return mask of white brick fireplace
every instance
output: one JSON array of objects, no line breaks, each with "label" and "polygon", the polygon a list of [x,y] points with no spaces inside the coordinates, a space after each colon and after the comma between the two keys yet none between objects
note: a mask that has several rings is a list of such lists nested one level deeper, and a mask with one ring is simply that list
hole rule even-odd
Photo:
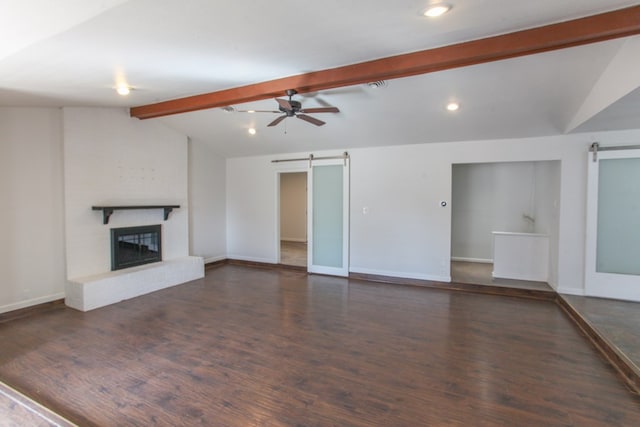
[{"label": "white brick fireplace", "polygon": [[[128,118],[126,109],[64,108],[65,223],[67,276],[66,303],[73,308],[86,311],[160,289],[204,277],[203,259],[189,256],[187,138],[171,131],[159,123]],[[149,225],[162,224],[162,261],[111,272],[111,228]],[[103,212],[91,209],[98,205],[179,205],[165,220],[162,209],[139,209],[116,211],[110,216],[108,224],[103,224]]]}]

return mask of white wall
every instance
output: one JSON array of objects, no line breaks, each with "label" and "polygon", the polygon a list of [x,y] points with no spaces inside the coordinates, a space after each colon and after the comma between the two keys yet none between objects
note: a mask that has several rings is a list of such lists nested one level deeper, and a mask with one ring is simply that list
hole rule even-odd
[{"label": "white wall", "polygon": [[295,172],[293,173],[284,173],[280,174],[280,239],[286,241],[303,242],[307,242],[307,174],[303,172]]},{"label": "white wall", "polygon": [[[463,260],[478,260],[491,261],[493,256],[493,240],[492,231],[501,231],[552,234],[552,218],[557,216],[559,196],[559,162],[508,162],[504,163],[453,164],[452,225],[452,258]],[[533,220],[527,219],[525,215]]]},{"label": "white wall", "polygon": [[0,313],[62,298],[65,284],[64,237],[62,114],[61,109],[15,108],[0,108],[0,193],[2,200],[0,211],[0,222],[3,226],[0,254]]},{"label": "white wall", "polygon": [[[187,174],[188,152],[187,138],[151,121],[130,120],[125,110],[77,108],[64,109],[0,108],[0,189],[4,202],[0,220],[7,228],[0,249],[0,272],[4,286],[0,287],[0,313],[63,297],[65,274],[65,222],[74,226],[66,232],[70,258],[91,268],[75,267],[67,272],[70,277],[108,269],[108,228],[143,222],[163,224],[173,242],[165,246],[165,257],[186,255],[189,251],[187,178],[191,176],[193,204],[192,235],[209,235],[191,246],[194,253],[216,257],[225,249],[218,245],[223,224],[222,205],[226,211],[226,257],[277,263],[278,231],[276,196],[278,170],[304,170],[307,164],[271,164],[272,156],[226,159],[226,179],[222,180],[224,161],[208,151],[205,145],[192,144],[192,174]],[[351,150],[351,270],[405,277],[447,279],[450,249],[451,211],[439,205],[440,200],[451,201],[451,164],[466,163],[560,160],[562,167],[539,173],[561,184],[552,204],[559,200],[559,217],[550,219],[550,228],[557,227],[557,288],[562,292],[583,293],[586,174],[587,148],[593,140],[605,145],[639,144],[640,130],[540,138],[413,145]],[[90,210],[91,205],[110,202],[178,203],[184,207],[173,212],[168,222],[163,222],[161,211],[144,213],[116,212],[107,226],[101,224],[101,213]],[[142,170],[139,156],[150,149],[153,154],[151,170]],[[105,246],[100,262],[95,262],[96,254],[89,250],[97,240]],[[124,150],[130,157],[123,159],[113,150]],[[315,153],[319,155],[340,155],[341,151]],[[63,159],[68,162],[63,180]],[[309,153],[297,153],[289,156],[298,158]],[[362,214],[363,207],[369,207],[367,215]]]},{"label": "white wall", "polygon": [[226,163],[225,159],[217,155],[207,143],[196,140],[189,140],[189,206],[190,254],[203,257],[206,263],[212,262],[226,258],[226,168]]},{"label": "white wall", "polygon": [[[583,289],[584,205],[586,168],[585,153],[589,144],[588,137],[574,136],[416,145],[362,150],[352,150],[352,182],[358,184],[352,188],[351,270],[377,269],[391,272],[405,272],[406,277],[449,278],[450,232],[451,226],[450,207],[440,208],[439,200],[451,200],[451,165],[458,163],[476,163],[562,160],[561,194],[563,199],[560,208],[561,218],[559,280],[564,288]],[[365,220],[358,212],[358,199],[363,192],[369,193],[370,213]],[[401,241],[386,237],[398,228],[393,222],[394,215],[389,206],[401,213]],[[385,250],[404,260],[404,264],[385,262]],[[390,171],[379,168],[387,159],[393,159]],[[383,209],[385,214],[375,214],[379,209]],[[410,265],[406,265],[406,259],[411,259]]]},{"label": "white wall", "polygon": [[[64,163],[66,250],[67,274],[69,278],[76,278],[110,271],[110,228],[152,224],[162,224],[163,242],[163,260],[189,255],[188,204],[188,155],[187,138],[152,120],[144,121],[130,118],[126,109],[91,108],[64,108]],[[108,225],[102,225],[102,212],[90,210],[92,205],[177,204],[182,207],[174,210],[167,221],[163,221],[163,210],[145,210],[115,211]]]},{"label": "white wall", "polygon": [[535,225],[534,232],[549,235],[549,241],[548,283],[555,288],[557,288],[558,260],[559,253],[560,215],[561,164],[558,160],[551,162],[536,162],[535,165],[535,211],[534,216],[536,220]]},{"label": "white wall", "polygon": [[[586,162],[588,146],[596,139],[604,145],[636,144],[640,138],[640,130],[592,134],[504,140],[412,145],[348,150],[351,156],[351,218],[350,271],[449,281],[451,214],[450,205],[442,209],[439,201],[451,199],[452,164],[561,160],[560,185],[557,286],[561,292],[583,293],[586,178]],[[229,257],[276,263],[276,166],[269,162],[273,157],[230,158],[227,162],[227,232]],[[316,155],[332,155],[340,152],[316,153]],[[363,207],[369,207],[367,215],[362,213]]]},{"label": "white wall", "polygon": [[256,157],[227,159],[226,200],[227,218],[227,254],[228,258],[260,262],[277,263],[279,242],[277,217],[276,194],[278,182],[275,165],[271,163],[272,157],[262,156]]}]

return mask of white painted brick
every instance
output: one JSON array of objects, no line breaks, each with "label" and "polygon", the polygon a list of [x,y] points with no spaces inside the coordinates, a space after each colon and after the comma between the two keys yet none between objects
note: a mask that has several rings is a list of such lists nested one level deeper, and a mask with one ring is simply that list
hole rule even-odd
[{"label": "white painted brick", "polygon": [[89,276],[82,277],[69,280],[66,286],[66,295],[65,304],[80,311],[88,311],[142,295],[204,277],[204,262],[202,257],[187,256],[181,258]]}]

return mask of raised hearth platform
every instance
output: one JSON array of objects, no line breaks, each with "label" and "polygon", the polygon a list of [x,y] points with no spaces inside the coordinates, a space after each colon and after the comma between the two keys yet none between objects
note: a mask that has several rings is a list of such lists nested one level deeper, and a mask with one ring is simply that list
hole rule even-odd
[{"label": "raised hearth platform", "polygon": [[65,292],[65,305],[81,311],[87,311],[115,303],[166,288],[204,277],[204,262],[202,257],[189,256],[146,265],[90,276],[72,279],[67,282]]}]

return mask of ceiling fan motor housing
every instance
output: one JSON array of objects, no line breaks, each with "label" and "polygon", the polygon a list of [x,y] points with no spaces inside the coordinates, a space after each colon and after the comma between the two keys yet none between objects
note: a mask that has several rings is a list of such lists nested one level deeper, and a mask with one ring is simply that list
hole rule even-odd
[{"label": "ceiling fan motor housing", "polygon": [[287,109],[281,105],[279,106],[279,110],[287,114],[287,116],[291,117],[293,116],[301,110],[301,102],[292,100],[290,100],[289,103],[290,104],[292,108],[291,109]]},{"label": "ceiling fan motor housing", "polygon": [[321,126],[325,124],[325,122],[317,119],[306,114],[307,113],[336,113],[340,112],[338,108],[334,107],[326,107],[314,108],[303,110],[301,102],[292,100],[292,96],[298,92],[294,89],[289,89],[284,92],[290,98],[287,100],[275,98],[279,106],[279,111],[285,114],[280,116],[267,125],[269,127],[275,126],[288,117],[296,117],[317,126]]}]

